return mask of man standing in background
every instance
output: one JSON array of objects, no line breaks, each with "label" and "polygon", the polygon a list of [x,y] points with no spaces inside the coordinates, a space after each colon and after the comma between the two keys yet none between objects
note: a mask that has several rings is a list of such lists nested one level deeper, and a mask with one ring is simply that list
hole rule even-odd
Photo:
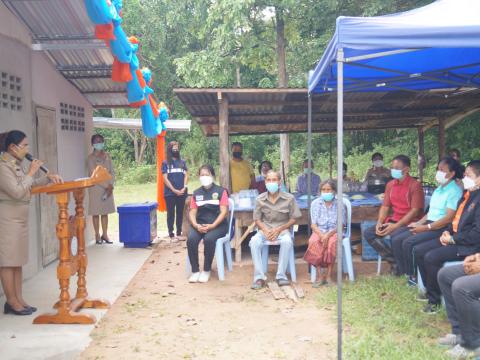
[{"label": "man standing in background", "polygon": [[243,145],[239,142],[234,142],[232,145],[232,155],[233,157],[230,161],[231,189],[231,193],[236,193],[240,191],[252,188],[255,183],[255,176],[253,168],[249,161],[242,159],[243,151]]}]

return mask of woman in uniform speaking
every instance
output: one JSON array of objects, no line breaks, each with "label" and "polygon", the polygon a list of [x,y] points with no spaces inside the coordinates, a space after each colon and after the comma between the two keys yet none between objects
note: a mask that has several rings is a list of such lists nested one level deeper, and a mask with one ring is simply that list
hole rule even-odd
[{"label": "woman in uniform speaking", "polygon": [[14,130],[7,133],[3,144],[0,143],[0,148],[3,152],[0,156],[0,276],[2,285],[6,298],[4,306],[4,314],[11,313],[17,315],[31,315],[36,309],[25,302],[22,295],[22,266],[28,262],[28,250],[29,246],[28,235],[29,229],[28,222],[29,206],[32,186],[47,184],[50,181],[54,183],[59,183],[63,180],[57,175],[50,174],[34,179],[35,175],[43,163],[35,158],[31,163],[27,172],[23,169],[21,164],[29,149],[28,140],[25,134],[20,131]]}]

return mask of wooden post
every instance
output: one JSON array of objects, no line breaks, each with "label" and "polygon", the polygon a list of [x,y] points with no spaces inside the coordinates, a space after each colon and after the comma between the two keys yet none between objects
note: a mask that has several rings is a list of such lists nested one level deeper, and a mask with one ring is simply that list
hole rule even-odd
[{"label": "wooden post", "polygon": [[[275,11],[276,22],[275,20],[276,30],[276,47],[278,71],[278,84],[279,88],[288,88],[288,78],[286,66],[285,37],[285,27],[284,12],[282,8],[276,6]],[[289,187],[289,183],[288,179],[290,167],[290,153],[289,134],[280,134],[280,163],[283,164],[283,168],[286,178],[284,181],[287,187]],[[283,170],[280,167],[279,171]]]},{"label": "wooden post", "polygon": [[438,132],[439,130],[438,137],[438,149],[439,159],[444,156],[445,156],[446,151],[445,126],[445,118],[439,118],[438,121]]},{"label": "wooden post", "polygon": [[333,139],[331,131],[329,134],[329,178],[332,179],[333,179]]},{"label": "wooden post", "polygon": [[419,127],[418,130],[418,174],[420,182],[423,182],[423,176],[425,164],[424,142],[424,131],[422,127]]},{"label": "wooden post", "polygon": [[229,123],[228,98],[218,91],[217,96],[219,104],[219,135],[220,177],[220,185],[225,188],[231,191],[230,180],[229,153]]}]

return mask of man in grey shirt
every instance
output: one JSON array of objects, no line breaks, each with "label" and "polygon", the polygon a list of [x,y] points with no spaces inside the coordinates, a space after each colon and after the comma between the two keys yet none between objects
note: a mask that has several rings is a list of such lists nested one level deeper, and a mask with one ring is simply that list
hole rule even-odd
[{"label": "man in grey shirt", "polygon": [[296,220],[301,217],[301,213],[295,200],[294,196],[288,193],[281,191],[281,175],[277,172],[270,169],[265,178],[265,184],[268,191],[258,196],[256,200],[256,204],[253,216],[259,231],[252,238],[249,245],[251,250],[252,258],[254,265],[254,278],[252,286],[254,290],[261,289],[265,284],[267,277],[263,270],[262,257],[262,248],[269,244],[280,245],[278,267],[276,277],[277,282],[281,286],[289,284],[286,272],[289,258],[289,254],[293,246],[293,241],[290,229],[295,224]]}]

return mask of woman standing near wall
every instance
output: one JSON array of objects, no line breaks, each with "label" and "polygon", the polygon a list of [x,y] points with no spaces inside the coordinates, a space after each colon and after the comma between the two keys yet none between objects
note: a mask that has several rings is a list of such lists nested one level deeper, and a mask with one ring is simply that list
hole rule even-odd
[{"label": "woman standing near wall", "polygon": [[[99,134],[94,134],[91,139],[91,141],[94,151],[88,156],[87,163],[89,176],[91,176],[95,168],[100,165],[107,169],[112,176],[112,179],[103,183],[95,185],[89,189],[89,213],[93,218],[93,223],[95,234],[96,244],[102,244],[103,241],[108,244],[112,244],[107,233],[108,229],[108,214],[115,213],[115,207],[113,194],[114,184],[114,169],[110,155],[104,151],[105,142],[103,136]],[[100,219],[101,217],[102,234],[100,237]]]},{"label": "woman standing near wall", "polygon": [[28,251],[29,247],[28,234],[29,229],[28,222],[29,206],[32,186],[47,184],[49,180],[58,184],[63,180],[57,175],[50,174],[34,179],[43,162],[35,159],[31,163],[28,171],[24,171],[21,164],[29,149],[28,139],[22,131],[13,130],[8,132],[0,146],[0,150],[4,151],[0,156],[0,276],[6,299],[4,306],[4,314],[11,313],[17,315],[30,315],[38,309],[27,304],[22,295],[22,268],[28,261]]}]

